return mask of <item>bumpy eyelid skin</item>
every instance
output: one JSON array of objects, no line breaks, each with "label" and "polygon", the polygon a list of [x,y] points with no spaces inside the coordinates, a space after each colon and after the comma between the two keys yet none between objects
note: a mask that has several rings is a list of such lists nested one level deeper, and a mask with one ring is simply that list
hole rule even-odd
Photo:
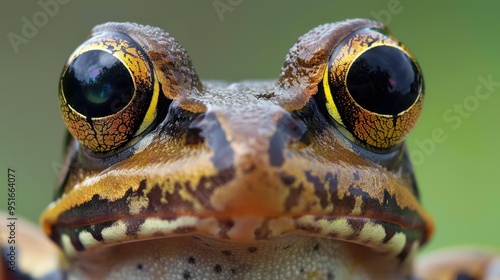
[{"label": "bumpy eyelid skin", "polygon": [[389,32],[383,25],[377,22],[365,19],[355,19],[321,25],[311,30],[299,38],[297,42],[290,50],[287,55],[275,88],[275,92],[279,104],[287,110],[290,111],[298,110],[304,107],[311,97],[318,92],[318,86],[321,82],[331,54],[336,46],[346,37],[354,31],[363,28],[375,28],[387,33]]},{"label": "bumpy eyelid skin", "polygon": [[[170,34],[156,27],[144,26],[133,23],[118,23],[112,22],[98,25],[92,29],[92,34],[113,31],[126,34],[138,43],[148,56],[153,65],[164,94],[170,99],[175,100],[182,91],[180,88],[185,88],[188,90],[195,88],[199,88],[201,84],[189,58],[186,51],[180,45]],[[173,72],[173,76],[168,74]]]},{"label": "bumpy eyelid skin", "polygon": [[[396,39],[389,35],[388,29],[380,23],[364,19],[356,19],[318,26],[299,38],[297,42],[288,53],[274,90],[278,103],[288,111],[301,110],[313,95],[324,96],[330,119],[339,124],[338,128],[351,140],[373,150],[383,152],[391,149],[401,142],[413,127],[421,112],[423,101],[423,82],[420,69],[412,54]],[[352,94],[347,88],[347,79],[342,80],[337,84],[342,84],[345,90],[331,87],[332,77],[347,77],[351,67],[359,56],[377,47],[382,46],[371,53],[389,50],[396,54],[398,50],[411,60],[409,64],[413,65],[420,87],[411,93],[416,93],[416,99],[408,108],[402,105],[389,109],[386,104],[396,103],[400,99],[390,99],[390,103],[376,102],[367,104],[376,109],[372,112],[361,106],[359,102],[353,99]],[[365,36],[363,40],[351,39],[356,35]],[[399,80],[389,80],[387,81],[398,86]],[[401,107],[406,109],[397,114],[393,112]],[[378,88],[369,92],[372,96],[378,93]],[[351,48],[349,43],[358,44]],[[356,97],[362,96],[358,90]],[[358,99],[366,103],[368,99]],[[343,102],[349,98],[350,103]],[[380,57],[375,54],[371,57]],[[340,49],[343,53],[337,53]]]},{"label": "bumpy eyelid skin", "polygon": [[167,110],[168,105],[173,101],[177,102],[179,107],[195,113],[205,111],[205,106],[196,101],[196,96],[204,91],[187,53],[173,37],[159,28],[130,23],[106,23],[95,27],[87,40],[74,51],[63,70],[60,83],[59,98],[63,119],[70,133],[85,147],[98,154],[114,153],[133,144],[158,123]]},{"label": "bumpy eyelid skin", "polygon": [[203,90],[202,84],[193,66],[190,58],[186,50],[168,33],[156,27],[140,25],[135,23],[125,23],[109,22],[94,27],[91,33],[94,34],[101,32],[112,31],[126,34],[138,43],[147,55],[153,66],[157,78],[163,93],[168,99],[176,101],[181,108],[193,112],[202,112],[206,110],[205,106],[195,100],[196,95],[202,94]]}]

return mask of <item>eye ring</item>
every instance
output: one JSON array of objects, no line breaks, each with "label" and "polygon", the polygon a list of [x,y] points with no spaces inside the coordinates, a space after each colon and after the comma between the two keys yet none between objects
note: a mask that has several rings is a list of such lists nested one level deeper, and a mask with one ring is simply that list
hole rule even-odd
[{"label": "eye ring", "polygon": [[62,72],[59,87],[59,100],[63,119],[70,133],[85,147],[95,152],[102,153],[112,151],[129,143],[133,143],[132,139],[144,132],[153,124],[158,115],[157,106],[164,101],[152,65],[143,49],[131,37],[119,32],[108,31],[96,34],[77,48],[70,57]]},{"label": "eye ring", "polygon": [[379,29],[371,28],[362,28],[351,33],[336,46],[331,55],[328,65],[325,70],[322,84],[324,91],[327,111],[330,118],[339,124],[342,132],[353,141],[378,149],[386,149],[394,146],[401,142],[414,126],[420,115],[424,98],[422,73],[412,54],[399,42]]}]

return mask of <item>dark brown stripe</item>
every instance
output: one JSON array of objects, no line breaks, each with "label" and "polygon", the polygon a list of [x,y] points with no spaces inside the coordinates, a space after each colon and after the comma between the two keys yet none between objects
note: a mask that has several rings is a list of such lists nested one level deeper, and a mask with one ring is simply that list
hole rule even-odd
[{"label": "dark brown stripe", "polygon": [[[85,249],[83,245],[78,237],[78,233],[76,232],[71,232],[69,235],[71,243],[76,250],[79,251],[83,251]],[[62,245],[61,243],[60,245]]]},{"label": "dark brown stripe", "polygon": [[304,135],[307,131],[307,127],[305,123],[295,115],[285,112],[281,118],[277,121],[275,133],[270,137],[269,149],[268,151],[271,165],[276,167],[280,166],[284,163],[285,159],[285,149],[286,145],[300,142]]},{"label": "dark brown stripe", "polygon": [[289,193],[286,200],[285,201],[285,205],[284,205],[286,213],[287,212],[289,212],[291,208],[292,208],[298,204],[300,200],[300,197],[304,189],[304,187],[302,183],[296,188],[290,187],[289,189]]},{"label": "dark brown stripe", "polygon": [[211,159],[215,167],[219,170],[227,169],[234,166],[234,153],[229,142],[227,141],[226,134],[219,121],[215,113],[207,113],[200,116],[194,120],[188,128],[192,130],[197,128],[199,137],[202,137],[214,153],[213,157]]},{"label": "dark brown stripe", "polygon": [[367,219],[347,219],[347,222],[353,231],[346,239],[349,240],[357,240],[366,223],[370,221]]},{"label": "dark brown stripe", "polygon": [[[314,187],[314,195],[320,199],[320,206],[324,209],[328,206],[328,202],[327,197],[325,184],[323,184],[317,176],[313,176],[310,171],[306,171],[305,174],[308,182],[312,183]],[[337,182],[338,182],[336,177],[332,177],[330,173],[326,176],[330,176],[330,177],[326,179],[329,181],[330,193],[335,194],[337,193]]]},{"label": "dark brown stripe", "polygon": [[144,218],[137,218],[135,219],[126,219],[124,220],[126,227],[126,234],[128,237],[137,238],[138,236],[138,232],[142,224],[144,224],[145,220]]},{"label": "dark brown stripe", "polygon": [[283,184],[287,185],[287,186],[291,185],[296,181],[296,177],[290,174],[288,174],[284,171],[279,173],[280,178]]}]

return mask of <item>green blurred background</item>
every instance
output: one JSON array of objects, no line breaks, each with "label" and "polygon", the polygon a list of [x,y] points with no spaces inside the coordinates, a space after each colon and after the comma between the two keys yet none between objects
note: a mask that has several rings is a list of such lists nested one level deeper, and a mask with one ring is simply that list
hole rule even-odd
[{"label": "green blurred background", "polygon": [[[489,1],[478,2],[389,0],[375,1],[257,1],[253,0],[167,1],[85,1],[67,0],[67,4],[59,4],[58,11],[44,18],[41,3],[55,2],[53,0],[35,1],[3,1],[0,16],[0,59],[1,63],[0,140],[0,209],[6,209],[7,167],[15,168],[17,175],[17,193],[18,213],[36,221],[40,213],[51,200],[58,166],[61,161],[64,126],[60,118],[57,100],[57,82],[63,65],[70,54],[86,37],[93,25],[108,21],[132,21],[161,27],[171,33],[188,51],[201,78],[235,81],[243,79],[273,79],[277,77],[285,55],[298,37],[319,24],[357,17],[377,19],[389,25],[393,34],[407,45],[417,58],[424,72],[426,87],[426,103],[422,118],[408,140],[416,165],[416,170],[424,204],[437,221],[437,233],[425,250],[460,244],[475,244],[500,247],[500,193],[498,163],[500,153],[497,145],[500,135],[497,112],[500,104],[500,56],[497,49],[500,44],[498,11],[500,5]],[[16,47],[9,41],[9,32],[22,36],[23,18],[33,23],[33,15],[41,27]],[[481,78],[494,81],[487,87],[481,86]],[[479,86],[480,93],[489,95],[481,100],[474,94]],[[432,140],[433,131],[441,131],[442,137]],[[227,9],[218,13],[216,7]],[[458,106],[464,106],[461,112],[457,111]]]}]

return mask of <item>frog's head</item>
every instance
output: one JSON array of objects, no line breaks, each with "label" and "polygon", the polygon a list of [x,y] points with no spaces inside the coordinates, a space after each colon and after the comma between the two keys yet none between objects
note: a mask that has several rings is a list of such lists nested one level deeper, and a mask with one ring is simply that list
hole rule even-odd
[{"label": "frog's head", "polygon": [[244,82],[229,84],[221,82],[200,82],[185,50],[168,34],[156,28],[126,23],[109,23],[95,27],[90,38],[72,54],[62,73],[59,96],[63,119],[72,135],[57,197],[42,216],[42,224],[47,233],[70,257],[108,245],[124,244],[128,242],[191,236],[200,236],[233,242],[266,242],[289,236],[318,237],[355,245],[355,250],[368,250],[403,262],[430,237],[433,230],[432,221],[419,202],[416,184],[403,140],[416,123],[423,104],[423,80],[419,66],[410,52],[379,23],[367,20],[351,20],[343,22],[321,25],[302,36],[289,52],[277,82]]}]

